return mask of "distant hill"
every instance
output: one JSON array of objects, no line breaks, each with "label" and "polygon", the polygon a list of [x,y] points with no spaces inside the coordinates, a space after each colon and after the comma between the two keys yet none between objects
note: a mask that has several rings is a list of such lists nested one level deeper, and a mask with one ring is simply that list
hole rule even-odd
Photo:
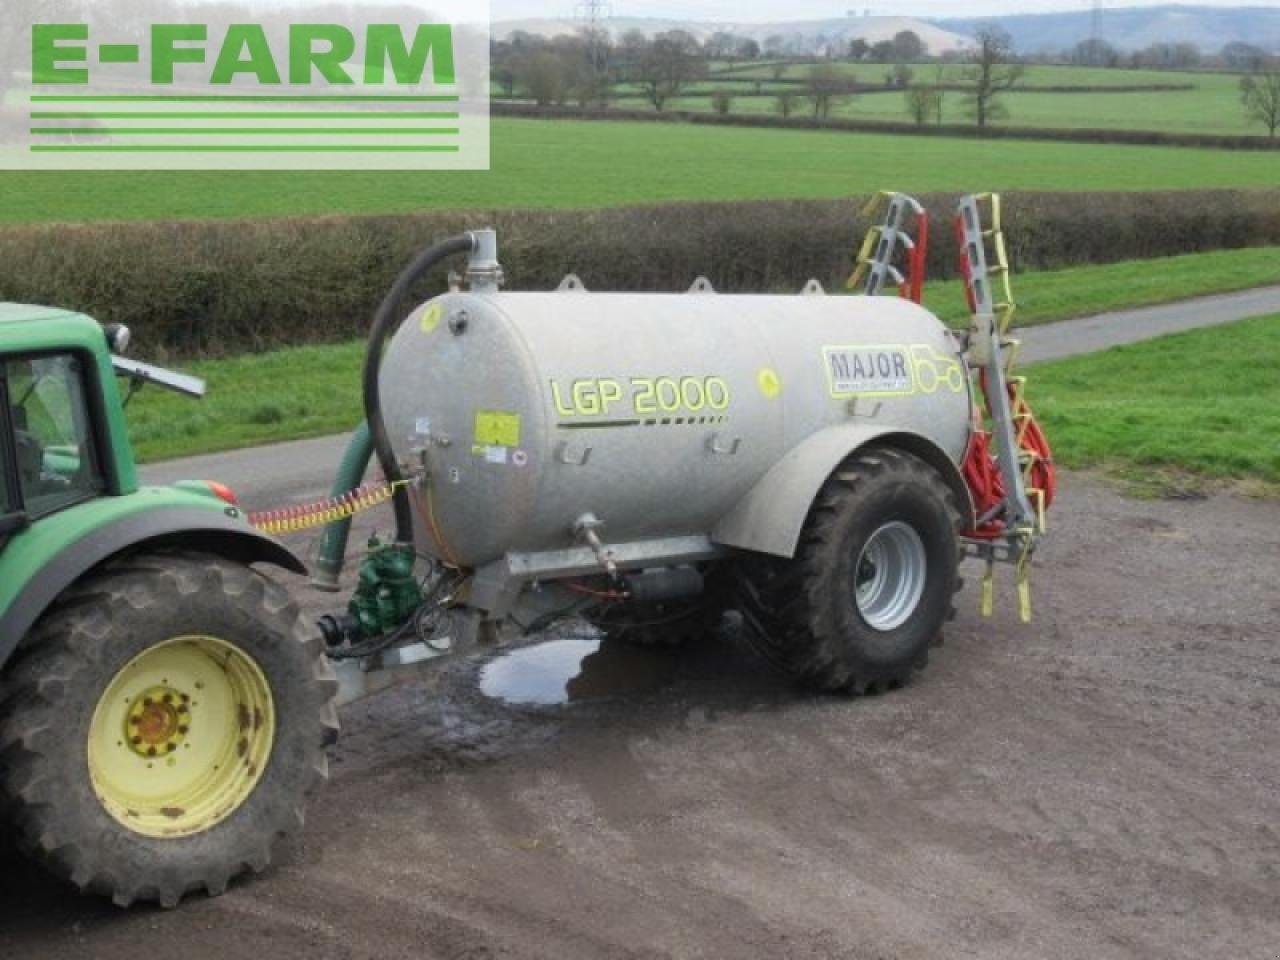
[{"label": "distant hill", "polygon": [[[1102,15],[1103,37],[1111,46],[1124,51],[1142,49],[1154,43],[1192,43],[1206,53],[1219,51],[1226,43],[1245,42],[1280,54],[1280,5],[1247,7],[1214,7],[1187,5],[1168,5],[1150,7],[1104,8]],[[980,18],[951,18],[932,21],[946,30],[970,36],[979,24],[996,22],[1011,35],[1016,50],[1024,54],[1069,49],[1091,36],[1091,13],[1088,9],[1079,11]]]},{"label": "distant hill", "polygon": [[[757,22],[735,22],[685,21],[653,18],[613,17],[604,22],[614,37],[636,28],[647,35],[673,29],[684,29],[703,40],[719,30],[755,40],[762,45],[771,37],[782,37],[786,50],[796,53],[824,52],[829,46],[843,50],[850,40],[860,37],[871,43],[891,39],[897,32],[912,30],[926,43],[929,53],[936,55],[963,48],[968,42],[964,36],[928,22],[907,17],[885,16],[867,16],[805,21]],[[494,22],[491,33],[496,38],[503,40],[516,30],[548,37],[560,34],[573,34],[582,24],[565,18],[531,18]]]}]

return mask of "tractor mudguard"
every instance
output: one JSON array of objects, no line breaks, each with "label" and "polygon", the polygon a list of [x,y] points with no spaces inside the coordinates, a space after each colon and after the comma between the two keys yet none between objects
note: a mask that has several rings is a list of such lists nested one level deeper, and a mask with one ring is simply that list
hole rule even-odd
[{"label": "tractor mudguard", "polygon": [[90,571],[127,551],[152,550],[179,545],[188,550],[205,551],[245,563],[265,562],[305,576],[307,566],[283,544],[249,526],[238,508],[215,509],[195,505],[154,507],[127,514],[97,526],[79,538],[65,543],[32,575],[0,613],[0,669],[24,637],[60,594]]},{"label": "tractor mudguard", "polygon": [[860,424],[842,424],[812,434],[782,457],[715,526],[710,537],[717,544],[789,558],[793,557],[807,516],[820,489],[842,462],[871,443],[893,447],[912,454],[934,468],[954,494],[965,525],[972,524],[972,500],[959,468],[941,448],[924,436],[887,427]]}]

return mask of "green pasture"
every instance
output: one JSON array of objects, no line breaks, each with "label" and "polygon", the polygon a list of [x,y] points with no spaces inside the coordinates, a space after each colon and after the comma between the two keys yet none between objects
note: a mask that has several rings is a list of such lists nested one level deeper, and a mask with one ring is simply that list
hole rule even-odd
[{"label": "green pasture", "polygon": [[[1239,135],[1260,135],[1266,131],[1247,122],[1239,97],[1239,76],[1222,74],[1105,70],[1099,68],[1029,67],[1024,87],[1000,98],[1007,112],[996,124],[1045,128],[1150,130],[1163,132]],[[711,89],[719,86],[735,95],[730,111],[739,114],[777,114],[776,94],[784,89],[761,78],[768,96],[746,96],[753,87],[716,78],[698,84],[691,94],[668,102],[666,110],[711,111]],[[833,117],[886,122],[910,122],[903,91],[865,92],[840,100],[831,111]],[[1036,87],[1057,84],[1112,86],[1146,83],[1194,83],[1194,90],[1097,93],[1036,92]],[[958,90],[944,93],[943,123],[964,124],[971,121]],[[880,65],[842,66],[864,83],[881,83],[890,68]],[[634,109],[652,109],[638,92],[623,87],[616,106]],[[931,82],[937,69],[930,65],[914,66],[917,81]],[[797,99],[797,115],[808,113],[801,86],[787,88]],[[947,82],[959,82],[959,66],[942,67]],[[794,75],[802,77],[807,67],[793,67]]]},{"label": "green pasture", "polygon": [[1162,495],[1194,495],[1220,481],[1244,481],[1259,492],[1280,492],[1280,359],[1280,314],[1167,337],[1034,367],[1030,372],[1029,397],[1051,441],[1056,462],[1073,467],[1104,467],[1120,475],[1139,491]]},{"label": "green pasture", "polygon": [[1280,162],[1275,154],[1177,148],[964,139],[628,122],[547,121],[499,118],[493,121],[491,171],[283,173],[207,172],[122,173],[5,172],[0,177],[0,224],[392,213],[430,209],[589,208],[678,201],[840,197],[887,188],[918,192],[1022,189],[1106,191],[1275,186]]}]

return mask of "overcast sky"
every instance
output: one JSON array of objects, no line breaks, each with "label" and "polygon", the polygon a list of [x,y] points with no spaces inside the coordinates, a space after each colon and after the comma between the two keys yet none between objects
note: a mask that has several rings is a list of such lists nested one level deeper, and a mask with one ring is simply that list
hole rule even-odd
[{"label": "overcast sky", "polygon": [[[870,9],[873,14],[923,17],[993,16],[1052,11],[1090,9],[1092,0],[896,0],[892,2],[821,0],[750,0],[744,3],[725,0],[612,0],[613,12],[619,16],[648,16],[703,20],[747,20],[756,21],[830,18],[844,15],[846,11]],[[531,17],[573,16],[575,0],[491,0],[491,15],[494,20]],[[1238,0],[1192,0],[1197,6],[1272,6],[1278,0],[1253,0],[1252,4]],[[1104,1],[1104,8],[1163,5],[1168,0],[1127,0],[1120,2]]]}]

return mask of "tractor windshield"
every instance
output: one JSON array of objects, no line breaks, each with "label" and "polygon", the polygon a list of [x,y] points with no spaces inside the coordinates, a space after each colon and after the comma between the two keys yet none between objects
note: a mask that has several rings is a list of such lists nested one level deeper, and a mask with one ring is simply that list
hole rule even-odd
[{"label": "tractor windshield", "polygon": [[34,519],[99,493],[103,487],[94,451],[81,361],[71,354],[9,360],[4,365],[17,483],[26,514]]}]

